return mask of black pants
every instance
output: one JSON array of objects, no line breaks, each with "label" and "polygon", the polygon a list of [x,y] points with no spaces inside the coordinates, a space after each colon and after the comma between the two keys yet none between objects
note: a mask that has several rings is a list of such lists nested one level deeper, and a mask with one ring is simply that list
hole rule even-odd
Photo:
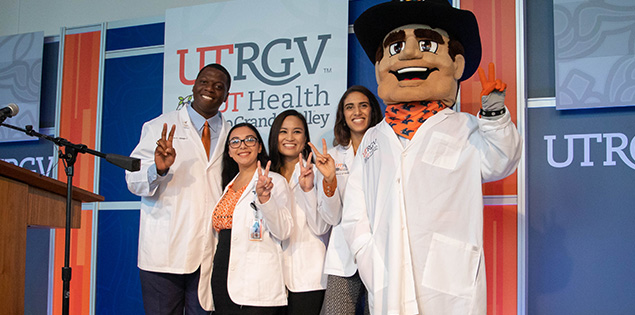
[{"label": "black pants", "polygon": [[189,315],[210,314],[202,308],[198,299],[198,287],[200,272],[200,268],[193,273],[189,274],[176,274],[153,272],[140,270],[140,277],[143,303],[146,314],[161,315]]},{"label": "black pants", "polygon": [[298,292],[288,292],[288,298],[287,315],[310,315],[312,314],[319,315],[321,310],[322,306],[324,300],[325,290],[316,290],[318,291]]},{"label": "black pants", "polygon": [[248,315],[282,315],[285,307],[265,307],[238,305],[233,302],[228,294],[227,283],[229,262],[231,243],[231,229],[226,229],[219,232],[219,238],[214,258],[211,283],[214,303],[215,308],[214,315],[231,315],[235,314]]}]

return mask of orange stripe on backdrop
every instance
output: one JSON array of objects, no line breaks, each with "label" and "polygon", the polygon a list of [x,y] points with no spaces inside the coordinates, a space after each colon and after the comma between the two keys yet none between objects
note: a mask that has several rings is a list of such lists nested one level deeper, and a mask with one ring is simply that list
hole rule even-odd
[{"label": "orange stripe on backdrop", "polygon": [[[517,206],[489,206],[485,208],[484,235],[484,241],[487,271],[488,293],[488,314],[517,314]],[[487,72],[489,62],[494,62],[496,69],[496,77],[501,79],[508,84],[505,102],[509,109],[514,122],[516,122],[516,97],[517,93],[516,78],[516,38],[515,1],[505,0],[461,0],[461,8],[472,11],[477,16],[483,49],[481,67]],[[461,84],[461,111],[477,114],[481,106],[479,98],[481,87],[478,75],[475,75]],[[489,195],[517,195],[517,179],[515,174],[503,180],[484,185],[484,194]]]},{"label": "orange stripe on backdrop", "polygon": [[[96,118],[99,74],[99,65],[101,32],[91,32],[65,36],[62,88],[60,125],[60,136],[74,143],[86,144],[90,149],[95,147]],[[70,284],[70,304],[69,310],[71,314],[90,314],[90,278],[92,223],[92,210],[83,210],[81,217],[81,228],[71,232],[71,245],[70,266],[72,270],[72,278]],[[62,308],[62,289],[61,270],[64,264],[64,229],[57,229],[55,240],[55,258],[53,308],[53,315],[61,314]],[[74,167],[73,185],[93,192],[93,185],[95,164],[94,157],[89,154],[80,154]],[[67,177],[60,162],[58,178],[65,182]]]},{"label": "orange stripe on backdrop", "polygon": [[[507,0],[465,0],[461,2],[461,8],[473,11],[478,20],[483,50],[481,67],[487,72],[489,62],[494,62],[496,69],[496,76],[508,84],[505,102],[512,116],[512,120],[516,123],[516,98],[517,94],[516,77],[516,39],[515,2]],[[481,85],[477,73],[474,76],[461,84],[461,111],[477,114],[481,107],[480,100]],[[505,179],[485,185],[484,190],[485,195],[517,195],[517,185],[516,174]]]},{"label": "orange stripe on backdrop", "polygon": [[517,310],[517,298],[516,294],[517,290],[517,231],[517,206],[486,206],[484,210],[484,245],[487,277],[488,305],[488,310],[487,314],[494,315],[501,315],[516,314]]}]

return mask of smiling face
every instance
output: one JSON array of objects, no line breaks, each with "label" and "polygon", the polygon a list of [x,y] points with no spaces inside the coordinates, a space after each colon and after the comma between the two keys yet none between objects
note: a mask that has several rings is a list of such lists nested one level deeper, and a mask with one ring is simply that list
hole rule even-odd
[{"label": "smiling face", "polygon": [[[228,147],[229,156],[237,163],[240,169],[247,168],[254,166],[257,162],[258,153],[260,153],[262,149],[262,145],[259,141],[253,146],[248,146],[245,141],[241,141],[239,146],[236,149],[231,146]],[[229,141],[236,140],[244,140],[249,138],[258,139],[258,138],[254,131],[250,127],[242,126],[244,127],[239,127],[233,130],[228,138]]]},{"label": "smiling face", "polygon": [[344,100],[343,112],[347,126],[349,127],[351,134],[356,134],[361,137],[369,127],[371,115],[371,109],[369,99],[363,93],[354,91],[350,93]]},{"label": "smiling face", "polygon": [[448,51],[449,35],[441,29],[433,29],[426,25],[406,25],[392,31],[385,38],[383,44],[383,54],[380,60],[375,64],[376,77],[378,84],[378,94],[385,104],[391,104],[415,101],[432,101],[439,100],[451,107],[455,103],[458,86],[458,81],[462,75],[465,63],[462,55],[457,55],[452,59]]},{"label": "smiling face", "polygon": [[302,122],[297,116],[287,116],[282,123],[278,136],[278,150],[286,161],[296,161],[306,144],[306,132]]},{"label": "smiling face", "polygon": [[192,89],[193,95],[193,100],[191,104],[193,109],[207,119],[208,119],[216,115],[220,106],[227,100],[228,92],[228,79],[224,73],[219,70],[212,67],[207,67],[200,72]]}]

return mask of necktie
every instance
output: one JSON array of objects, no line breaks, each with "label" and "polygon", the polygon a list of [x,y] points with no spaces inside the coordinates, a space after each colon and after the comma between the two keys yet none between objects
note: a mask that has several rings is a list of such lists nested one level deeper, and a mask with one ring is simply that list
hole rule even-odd
[{"label": "necktie", "polygon": [[420,102],[413,102],[388,105],[385,112],[386,120],[396,133],[397,134],[411,140],[415,133],[425,120],[447,107],[439,101],[422,101]]},{"label": "necktie", "polygon": [[209,125],[207,121],[206,120],[203,127],[201,139],[204,147],[207,154],[208,159],[209,159],[210,147],[210,134]]}]

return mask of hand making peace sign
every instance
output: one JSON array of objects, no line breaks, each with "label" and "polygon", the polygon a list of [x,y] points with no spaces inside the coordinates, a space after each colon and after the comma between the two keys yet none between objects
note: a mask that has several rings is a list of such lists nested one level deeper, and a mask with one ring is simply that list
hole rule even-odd
[{"label": "hand making peace sign", "polygon": [[495,68],[494,63],[490,62],[488,72],[488,79],[485,75],[484,70],[480,67],[478,68],[478,72],[480,80],[482,87],[482,91],[480,95],[482,97],[490,94],[494,90],[502,92],[506,89],[506,84],[499,79],[495,79]]},{"label": "hand making peace sign", "polygon": [[311,157],[312,159],[312,153],[309,153],[306,163],[306,165],[304,165],[302,153],[300,153],[299,156],[300,173],[298,178],[299,184],[303,191],[307,192],[314,188],[314,174],[312,166]]},{"label": "hand making peace sign", "polygon": [[174,163],[176,156],[176,152],[173,146],[173,139],[175,131],[176,126],[173,124],[166,140],[167,128],[167,124],[164,123],[163,128],[160,139],[156,141],[157,146],[154,153],[154,159],[156,167],[157,172],[160,176],[166,174],[170,167]]},{"label": "hand making peace sign", "polygon": [[258,179],[256,185],[256,192],[259,202],[262,204],[266,203],[270,198],[273,187],[272,179],[269,175],[269,171],[271,163],[271,161],[267,161],[266,167],[263,173],[260,161],[257,162]]},{"label": "hand making peace sign", "polygon": [[327,149],[326,141],[323,137],[322,141],[323,153],[320,153],[316,147],[311,143],[309,141],[309,144],[315,154],[315,158],[316,162],[315,164],[317,168],[324,177],[325,181],[328,183],[332,183],[335,179],[336,174],[336,170],[334,160],[330,154],[328,154]]}]

